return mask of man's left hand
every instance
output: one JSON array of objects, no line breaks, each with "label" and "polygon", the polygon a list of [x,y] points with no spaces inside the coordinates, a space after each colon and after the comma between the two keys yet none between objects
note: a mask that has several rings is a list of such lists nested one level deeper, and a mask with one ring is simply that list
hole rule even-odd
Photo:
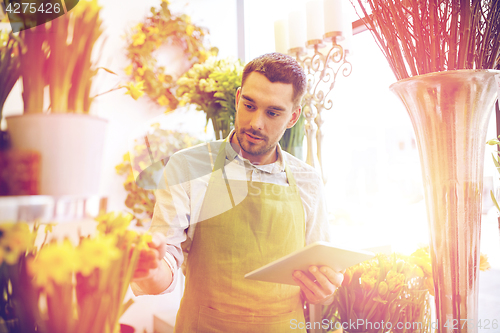
[{"label": "man's left hand", "polygon": [[332,303],[334,293],[341,284],[344,277],[343,272],[337,272],[327,266],[309,266],[309,272],[316,278],[312,281],[303,271],[294,271],[293,278],[300,287],[302,292],[306,299],[311,304],[317,304],[328,305]]}]

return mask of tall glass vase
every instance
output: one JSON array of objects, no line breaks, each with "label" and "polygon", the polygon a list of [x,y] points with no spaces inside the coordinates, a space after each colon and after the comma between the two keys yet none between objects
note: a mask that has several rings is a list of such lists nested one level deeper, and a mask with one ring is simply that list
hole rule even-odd
[{"label": "tall glass vase", "polygon": [[431,241],[431,252],[435,290],[436,312],[437,318],[433,318],[433,323],[438,332],[477,332],[477,303],[480,248],[480,226],[481,222],[484,154],[487,128],[491,112],[497,96],[494,77],[500,71],[480,70],[459,70],[426,74],[402,80],[389,87],[403,102],[411,118],[419,150],[422,171]]}]

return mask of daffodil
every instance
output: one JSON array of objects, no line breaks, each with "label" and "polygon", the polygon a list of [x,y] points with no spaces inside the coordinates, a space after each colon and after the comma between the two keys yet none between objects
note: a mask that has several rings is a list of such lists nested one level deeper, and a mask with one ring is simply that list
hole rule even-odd
[{"label": "daffodil", "polygon": [[125,232],[129,225],[133,217],[129,214],[123,215],[120,212],[117,216],[114,212],[111,212],[106,214],[100,215],[94,219],[99,222],[97,227],[98,231],[104,234],[115,233],[119,234]]},{"label": "daffodil", "polygon": [[144,86],[143,88],[144,81],[141,81],[137,83],[129,82],[125,87],[127,90],[126,94],[127,94],[131,95],[134,100],[136,100],[142,96],[143,96],[144,92]]},{"label": "daffodil", "polygon": [[188,24],[186,28],[186,34],[190,36],[193,34],[194,30],[194,26],[192,24]]},{"label": "daffodil", "polygon": [[137,68],[137,73],[141,76],[143,76],[146,70],[147,70],[147,66],[145,66]]},{"label": "daffodil", "polygon": [[141,31],[132,36],[133,46],[136,46],[143,45],[146,39],[146,35]]},{"label": "daffodil", "polygon": [[120,258],[121,252],[116,246],[117,240],[116,235],[112,234],[108,235],[100,235],[94,238],[83,239],[79,247],[77,248],[79,264],[79,271],[85,276],[89,275],[96,269],[104,270],[110,267],[111,263],[116,259]]},{"label": "daffodil", "polygon": [[169,104],[170,102],[168,98],[164,95],[160,96],[157,100],[157,101],[161,106],[165,106]]},{"label": "daffodil", "polygon": [[367,274],[362,274],[360,280],[361,286],[364,290],[368,291],[372,290],[377,281],[376,279],[371,276]]},{"label": "daffodil", "polygon": [[34,239],[35,235],[30,230],[28,225],[24,223],[2,223],[0,226],[0,247],[2,250],[0,253],[0,264],[4,261],[10,265],[17,263],[19,257],[33,246]]},{"label": "daffodil", "polygon": [[491,267],[491,266],[488,261],[488,256],[484,254],[481,253],[480,256],[480,270],[483,271],[489,270]]},{"label": "daffodil", "polygon": [[385,281],[381,281],[379,284],[379,285],[377,290],[379,295],[384,296],[388,293],[389,288],[388,285]]},{"label": "daffodil", "polygon": [[387,273],[386,278],[387,283],[390,291],[394,293],[394,292],[398,292],[405,282],[405,276],[402,274],[398,273],[392,270]]},{"label": "daffodil", "polygon": [[39,252],[36,258],[28,261],[28,272],[33,276],[35,284],[40,287],[44,287],[47,286],[49,291],[52,283],[59,284],[71,283],[72,275],[76,268],[78,263],[75,248],[67,239],[62,243],[55,243],[44,246]]},{"label": "daffodil", "polygon": [[125,74],[129,76],[132,74],[133,66],[131,63],[130,65],[129,65],[126,67],[124,69]]}]

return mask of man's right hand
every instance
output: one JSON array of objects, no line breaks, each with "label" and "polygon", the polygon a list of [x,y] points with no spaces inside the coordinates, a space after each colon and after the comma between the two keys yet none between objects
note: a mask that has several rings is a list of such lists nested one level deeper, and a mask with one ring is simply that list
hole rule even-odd
[{"label": "man's right hand", "polygon": [[172,272],[169,266],[163,258],[167,248],[165,236],[156,232],[152,237],[152,241],[148,244],[149,248],[140,251],[138,263],[133,275],[132,282],[136,283],[143,291],[149,294],[157,294],[167,289],[171,284],[173,277]]}]

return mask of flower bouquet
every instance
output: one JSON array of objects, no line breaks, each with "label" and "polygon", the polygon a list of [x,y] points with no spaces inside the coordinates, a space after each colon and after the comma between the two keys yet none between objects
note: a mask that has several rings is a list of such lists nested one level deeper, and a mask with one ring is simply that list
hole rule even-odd
[{"label": "flower bouquet", "polygon": [[[158,123],[152,125],[152,131],[147,134],[147,143],[145,138],[136,139],[135,145],[132,151],[125,154],[121,163],[115,167],[117,174],[127,176],[123,185],[127,193],[125,204],[131,211],[137,226],[142,226],[145,221],[151,221],[156,200],[153,190],[157,188],[157,181],[154,176],[163,169],[171,155],[180,150],[186,148],[199,144],[201,141],[187,134],[171,130],[162,129]],[[161,163],[155,163],[155,161],[161,161]]]},{"label": "flower bouquet", "polygon": [[80,237],[78,244],[73,244],[69,239],[59,242],[54,240],[47,243],[47,233],[51,226],[47,224],[45,238],[40,247],[34,245],[39,227],[36,223],[32,231],[25,223],[0,224],[0,250],[2,262],[0,267],[1,275],[0,283],[3,292],[1,298],[2,306],[1,315],[11,332],[48,332],[46,333],[89,332],[117,333],[119,329],[118,321],[121,315],[133,301],[123,302],[138,259],[140,249],[147,247],[152,238],[149,234],[141,235],[128,229],[132,216],[110,213],[96,218],[98,222],[96,235],[92,237]]},{"label": "flower bouquet", "polygon": [[424,317],[420,320],[414,320],[423,324],[421,330],[429,331],[428,325],[424,327],[423,323],[428,322],[430,314],[428,306],[426,291],[419,290],[415,293],[411,285],[412,281],[424,275],[420,267],[399,255],[395,254],[391,256],[379,254],[376,258],[347,269],[344,275],[344,281],[337,291],[333,304],[325,309],[325,318],[334,318],[336,322],[335,327],[340,328],[349,333],[357,332],[381,333],[390,330],[404,332],[405,327],[400,324],[418,318],[409,318],[417,316]]},{"label": "flower bouquet", "polygon": [[[371,333],[393,332],[397,333],[416,332],[431,332],[434,328],[431,321],[431,309],[430,296],[434,296],[433,274],[429,246],[419,248],[409,256],[395,253],[391,255],[380,254],[373,259],[347,269],[342,284],[336,292],[334,301],[330,306],[325,307],[323,317],[329,320],[331,331],[341,328],[348,333],[364,332]],[[486,255],[481,254],[480,270],[484,271],[490,268]]]},{"label": "flower bouquet", "polygon": [[197,105],[197,109],[206,112],[207,123],[211,119],[217,139],[221,139],[226,137],[234,126],[235,108],[235,95],[237,90],[241,85],[243,66],[240,60],[236,61],[230,59],[230,58],[218,60],[213,56],[201,64],[196,64],[177,81],[178,88],[176,93],[181,99],[182,104],[189,103]]}]

